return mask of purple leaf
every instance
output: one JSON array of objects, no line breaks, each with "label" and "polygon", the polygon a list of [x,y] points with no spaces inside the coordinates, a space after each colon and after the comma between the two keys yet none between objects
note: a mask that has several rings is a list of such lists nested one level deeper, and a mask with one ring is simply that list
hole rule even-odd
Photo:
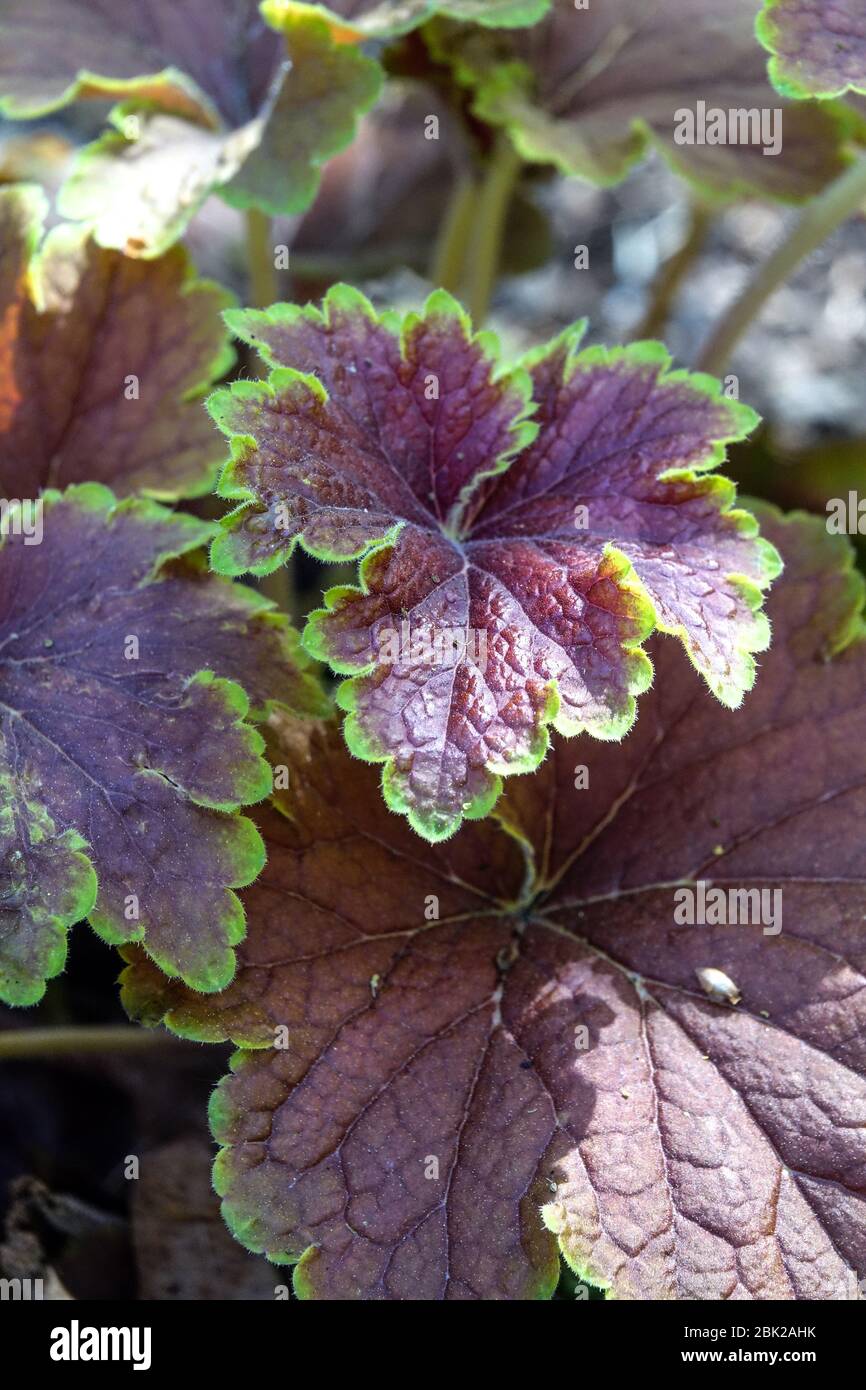
[{"label": "purple leaf", "polygon": [[[212,1099],[211,1124],[223,1148],[214,1171],[226,1218],[242,1243],[281,1262],[298,1260],[294,1285],[300,1296],[333,1299],[520,1299],[551,1295],[558,1276],[557,1246],[581,1278],[627,1299],[854,1300],[866,1271],[866,988],[866,895],[861,866],[866,807],[866,647],[861,612],[864,582],[851,570],[850,553],[815,520],[767,518],[764,525],[785,556],[788,571],[769,599],[777,637],[754,698],[736,715],[720,707],[666,639],[654,639],[659,674],[635,733],[621,745],[557,743],[537,776],[511,782],[500,820],[467,827],[445,846],[424,847],[380,805],[371,771],[348,757],[332,730],[291,725],[272,756],[290,768],[289,785],[262,819],[269,866],[248,896],[250,928],[234,983],[207,999],[165,979],[134,950],[123,986],[132,1014],[209,1041],[230,1037],[244,1047]],[[702,885],[756,896],[761,910],[692,926],[676,915],[683,891],[697,901]],[[707,992],[710,971],[730,982],[728,994]]]},{"label": "purple leaf", "polygon": [[849,90],[866,94],[866,14],[858,0],[764,0],[764,7],[757,21],[757,35],[772,56],[769,66],[771,79],[781,93],[795,99],[837,96]]},{"label": "purple leaf", "polygon": [[220,989],[234,973],[233,947],[243,936],[245,916],[233,889],[251,882],[263,863],[263,847],[253,823],[236,814],[238,807],[264,798],[272,786],[260,736],[244,721],[251,704],[258,719],[280,704],[315,714],[325,707],[291,630],[254,592],[208,575],[193,552],[209,538],[211,526],[143,501],[120,502],[100,484],[84,484],[12,507],[4,501],[0,573],[0,770],[4,807],[0,822],[0,996],[12,1003],[33,1003],[65,962],[65,928],[83,915],[108,942],[140,941],[162,968],[201,989]]},{"label": "purple leaf", "polygon": [[491,334],[474,335],[459,305],[439,291],[419,316],[378,318],[362,295],[344,286],[331,290],[322,313],[279,305],[265,312],[229,313],[229,323],[275,367],[267,383],[241,382],[211,398],[211,413],[232,442],[233,458],[221,481],[221,495],[241,500],[211,551],[218,571],[267,573],[281,563],[298,541],[323,560],[362,556],[360,589],[334,588],[306,626],[307,649],[350,677],[339,692],[350,748],[368,760],[384,763],[385,799],[430,840],[448,837],[466,817],[486,815],[499,793],[501,776],[531,770],[545,755],[550,724],[569,737],[586,728],[600,738],[617,739],[628,730],[652,670],[639,645],[655,625],[678,634],[719,699],[736,706],[754,679],[754,653],[768,644],[759,594],[779,568],[776,553],[757,538],[753,517],[732,508],[734,487],[711,472],[724,457],[724,442],[742,437],[758,417],[722,393],[713,379],[669,371],[669,357],[659,343],[578,353],[579,325],[507,372],[499,367]]},{"label": "purple leaf", "polygon": [[285,18],[282,38],[265,23],[255,0],[188,0],[180,11],[174,0],[152,0],[144,8],[133,0],[10,0],[0,18],[0,109],[14,118],[39,116],[80,97],[121,97],[111,119],[116,128],[83,152],[60,197],[64,215],[93,223],[98,242],[140,256],[159,256],[179,235],[212,188],[238,207],[259,206],[273,213],[303,210],[314,198],[321,164],[351,140],[356,116],[374,102],[380,86],[379,66],[348,45],[334,43],[327,21],[309,11]]},{"label": "purple leaf", "polygon": [[55,228],[36,253],[46,202],[37,188],[20,186],[0,190],[0,351],[4,368],[0,380],[0,491],[5,497],[35,498],[43,488],[88,480],[103,481],[121,495],[139,490],[164,499],[200,494],[212,488],[220,457],[219,440],[200,405],[203,393],[234,361],[218,315],[233,299],[216,285],[196,279],[185,252],[177,247],[157,261],[139,262],[97,247],[82,231],[65,226]]},{"label": "purple leaf", "polygon": [[785,104],[767,79],[765,60],[754,34],[755,0],[635,0],[609,0],[578,11],[571,0],[553,0],[551,15],[529,31],[483,37],[461,29],[435,35],[435,51],[453,64],[459,78],[472,89],[476,114],[506,129],[525,160],[553,164],[562,171],[602,185],[619,182],[653,147],[704,193],[735,197],[750,192],[786,200],[806,200],[847,167],[846,143],[855,127],[863,130],[863,121],[844,106]]}]

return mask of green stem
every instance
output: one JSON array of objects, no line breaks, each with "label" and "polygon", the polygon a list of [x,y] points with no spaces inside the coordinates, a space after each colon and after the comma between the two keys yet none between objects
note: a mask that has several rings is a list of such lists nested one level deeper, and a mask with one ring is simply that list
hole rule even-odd
[{"label": "green stem", "polygon": [[472,240],[470,244],[466,268],[466,287],[467,306],[476,328],[482,324],[487,314],[498,274],[507,212],[513,190],[521,168],[521,158],[506,133],[498,136],[494,154],[481,187],[478,199]]},{"label": "green stem", "polygon": [[256,208],[249,208],[246,213],[248,270],[249,278],[249,301],[252,306],[258,308],[268,307],[278,299],[277,279],[274,262],[271,221],[268,215]]},{"label": "green stem", "polygon": [[66,1053],[112,1053],[144,1050],[178,1041],[169,1034],[125,1025],[107,1026],[69,1026],[53,1028],[28,1028],[0,1031],[0,1061],[15,1058],[52,1057]]},{"label": "green stem", "polygon": [[465,171],[457,176],[439,229],[431,265],[429,278],[434,286],[456,293],[460,290],[465,259],[470,238],[477,197],[477,187],[475,179]]},{"label": "green stem", "polygon": [[708,205],[695,200],[691,205],[689,226],[682,246],[662,266],[652,287],[650,301],[642,319],[631,336],[636,340],[661,336],[668,322],[674,302],[690,267],[703,246],[713,221],[713,213]]},{"label": "green stem", "polygon": [[860,209],[866,201],[866,156],[853,164],[806,207],[786,237],[756,273],[754,277],[717,325],[700,355],[698,366],[703,370],[718,376],[723,374],[734,348],[771,297],[788,279],[801,262],[823,243],[837,227]]}]

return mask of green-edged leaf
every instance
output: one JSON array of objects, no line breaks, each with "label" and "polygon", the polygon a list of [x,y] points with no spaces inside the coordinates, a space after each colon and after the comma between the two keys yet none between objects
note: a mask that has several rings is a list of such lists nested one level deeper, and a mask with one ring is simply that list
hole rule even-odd
[{"label": "green-edged leaf", "polygon": [[64,928],[84,915],[108,942],[140,941],[161,967],[202,989],[219,989],[233,976],[233,948],[244,933],[244,912],[232,889],[249,883],[262,866],[264,848],[252,822],[234,813],[238,807],[263,799],[272,787],[261,738],[244,720],[249,712],[261,719],[279,704],[316,714],[323,699],[288,626],[254,592],[209,575],[193,552],[211,536],[211,526],[144,501],[118,502],[101,484],[83,484],[4,511],[0,552],[0,778],[4,807],[0,823],[0,996],[12,1003],[33,1003],[64,963]]},{"label": "green-edged leaf", "polygon": [[264,0],[262,11],[269,23],[278,29],[284,20],[292,20],[311,14],[324,17],[328,20],[336,37],[344,42],[375,38],[389,38],[406,33],[436,16],[440,16],[493,28],[523,27],[536,22],[548,11],[551,0],[331,0],[327,3],[306,3],[302,0]]},{"label": "green-edged leaf", "polygon": [[321,166],[353,140],[358,116],[370,108],[380,93],[382,75],[379,66],[350,45],[335,43],[327,23],[316,16],[283,19],[280,25],[291,65],[262,144],[223,191],[225,199],[238,207],[259,206],[274,214],[302,211],[311,204],[319,186]]},{"label": "green-edged leaf", "polygon": [[[281,718],[269,750],[277,776],[273,806],[255,808],[255,816],[268,845],[268,860],[261,876],[243,897],[252,931],[238,950],[241,967],[230,989],[204,998],[165,976],[136,946],[122,952],[135,965],[123,975],[124,1003],[136,1018],[152,1026],[165,1016],[172,1029],[201,1041],[233,1040],[251,1048],[270,1047],[278,1021],[291,1025],[291,1032],[310,1029],[310,1045],[320,1045],[350,999],[366,1006],[395,948],[436,912],[457,948],[463,930],[470,936],[472,918],[520,901],[526,875],[524,858],[511,837],[503,836],[492,819],[485,820],[443,845],[423,845],[405,822],[390,814],[379,796],[375,770],[349,755],[334,719],[318,722]],[[329,959],[336,932],[346,953],[344,976],[338,958]],[[330,974],[330,984],[320,998],[318,969]],[[298,935],[290,943],[286,934],[288,908]],[[308,1002],[319,1018],[303,1021]],[[295,1000],[288,1013],[285,1007],[290,992]],[[309,957],[307,970],[296,954]],[[312,992],[304,994],[304,974]]]},{"label": "green-edged leaf", "polygon": [[233,299],[217,285],[197,279],[185,252],[178,246],[157,261],[139,262],[96,246],[81,229],[57,226],[37,252],[45,206],[44,196],[35,187],[13,186],[0,191],[0,492],[6,498],[34,498],[46,487],[87,480],[105,481],[118,495],[142,491],[168,500],[211,490],[220,461],[219,441],[201,405],[203,394],[234,359],[219,314]]},{"label": "green-edged leaf", "polygon": [[757,21],[757,35],[772,56],[769,65],[770,78],[781,93],[795,99],[836,96],[850,90],[866,94],[866,12],[859,0],[764,0],[764,7]]},{"label": "green-edged leaf", "polygon": [[765,59],[754,37],[755,0],[636,0],[610,0],[578,10],[570,0],[553,0],[551,15],[529,31],[495,35],[447,28],[432,38],[437,54],[453,63],[458,76],[474,90],[474,110],[484,120],[506,128],[524,159],[548,164],[598,184],[618,183],[653,146],[677,169],[708,194],[735,198],[751,191],[785,200],[808,199],[846,166],[848,140],[866,129],[860,118],[842,106],[786,104],[767,79]]},{"label": "green-edged leaf", "polygon": [[284,22],[282,38],[264,23],[255,0],[188,0],[180,12],[174,0],[153,0],[145,7],[129,0],[12,0],[0,15],[0,109],[12,117],[34,117],[80,97],[117,95],[123,100],[111,115],[115,128],[82,152],[60,198],[64,215],[92,223],[99,243],[138,256],[158,256],[179,236],[203,199],[215,188],[230,202],[284,213],[303,210],[315,195],[320,164],[351,140],[356,116],[372,104],[381,86],[379,66],[349,45],[336,44],[326,20],[312,13]]},{"label": "green-edged leaf", "polygon": [[824,515],[829,533],[849,536],[859,556],[861,568],[866,557],[866,439],[829,435],[804,448],[794,448],[770,427],[753,446],[739,450],[732,471],[741,490],[751,496],[760,497],[786,510],[802,509]]},{"label": "green-edged leaf", "polygon": [[[270,853],[266,872],[248,896],[249,929],[233,984],[207,999],[166,981],[135,952],[123,988],[131,1012],[199,1039],[232,1038],[244,1047],[211,1100],[212,1130],[223,1148],[213,1174],[227,1221],[243,1244],[280,1262],[294,1261],[298,1294],[327,1299],[522,1299],[549,1296],[558,1281],[557,1244],[580,1277],[622,1299],[854,1300],[866,1271],[866,889],[861,862],[866,820],[866,643],[860,612],[864,585],[819,519],[763,523],[786,557],[787,573],[769,598],[777,636],[755,695],[736,715],[715,703],[667,639],[654,639],[659,676],[634,734],[621,745],[557,743],[537,776],[511,782],[500,821],[469,826],[445,846],[423,847],[379,804],[371,772],[346,756],[333,732],[296,730],[274,755],[289,767],[289,787],[261,820]],[[678,912],[682,895],[697,903],[701,884],[740,906],[692,925]],[[728,993],[708,993],[711,972],[728,979]],[[532,870],[522,889],[521,847]]]},{"label": "green-edged leaf", "polygon": [[734,488],[710,471],[724,458],[724,444],[753,428],[754,412],[724,397],[713,379],[672,371],[660,344],[578,353],[581,324],[510,370],[501,368],[491,334],[474,334],[461,308],[441,291],[431,297],[421,315],[378,317],[361,294],[340,285],[329,293],[322,312],[279,305],[265,312],[230,312],[230,324],[273,366],[268,382],[240,382],[210,398],[212,415],[233,443],[220,494],[238,500],[211,552],[214,567],[226,573],[275,569],[298,542],[321,559],[361,557],[361,587],[332,589],[305,629],[307,649],[349,677],[339,691],[350,748],[364,759],[384,763],[385,799],[430,840],[453,834],[463,816],[486,815],[500,792],[500,777],[534,768],[546,752],[549,724],[570,737],[585,728],[601,738],[621,738],[635,717],[635,695],[648,686],[652,669],[639,645],[655,624],[676,632],[720,699],[735,706],[754,680],[753,652],[768,644],[760,592],[778,570],[774,551],[757,539],[754,518],[732,508]]},{"label": "green-edged leaf", "polygon": [[141,114],[130,104],[111,111],[110,118],[113,128],[78,153],[57,201],[64,217],[86,223],[101,246],[118,249],[127,256],[148,258],[161,255],[183,234],[191,218],[212,190],[228,197],[227,186],[263,138],[267,116],[258,115],[241,129],[224,134],[160,112]]},{"label": "green-edged leaf", "polygon": [[44,992],[46,981],[61,972],[65,963],[67,929],[93,910],[97,893],[97,878],[86,852],[86,843],[74,829],[59,833],[40,800],[30,799],[4,758],[0,781],[3,803],[0,813],[0,999],[11,1005],[28,1005],[37,1002]]}]

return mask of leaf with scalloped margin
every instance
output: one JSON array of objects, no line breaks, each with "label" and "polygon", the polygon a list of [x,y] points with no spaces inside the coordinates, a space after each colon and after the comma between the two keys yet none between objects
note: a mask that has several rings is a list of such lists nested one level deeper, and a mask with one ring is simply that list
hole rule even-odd
[{"label": "leaf with scalloped margin", "polygon": [[256,0],[184,0],[152,0],[144,8],[134,0],[7,0],[0,18],[0,111],[16,119],[42,115],[81,97],[120,97],[111,119],[114,128],[81,153],[59,199],[63,215],[92,223],[99,243],[145,258],[160,255],[182,232],[204,198],[214,190],[235,206],[258,206],[274,214],[302,211],[315,197],[321,164],[351,141],[357,116],[374,102],[382,84],[379,66],[352,47],[335,43],[326,20],[311,13],[285,24],[280,36],[263,21]]},{"label": "leaf with scalloped margin", "polygon": [[279,28],[284,18],[293,19],[310,13],[328,18],[336,37],[345,43],[369,38],[383,39],[402,35],[437,16],[478,24],[487,27],[522,27],[537,22],[548,10],[552,0],[330,0],[329,4],[291,0],[264,0],[261,11],[273,28]]},{"label": "leaf with scalloped margin", "polygon": [[[623,1299],[853,1299],[866,1272],[866,889],[861,866],[866,813],[866,645],[860,612],[864,590],[845,543],[828,536],[818,519],[765,517],[763,524],[784,553],[787,571],[768,601],[777,636],[754,697],[736,714],[719,707],[667,639],[653,639],[660,675],[633,735],[622,745],[558,743],[537,776],[511,782],[500,820],[467,827],[447,845],[424,849],[379,803],[371,771],[348,758],[333,729],[290,727],[274,757],[290,765],[290,787],[262,817],[270,861],[248,898],[249,929],[232,986],[206,999],[164,979],[133,948],[124,977],[124,1001],[134,1016],[210,1042],[230,1037],[242,1047],[212,1099],[211,1124],[222,1149],[214,1170],[227,1221],[242,1243],[278,1262],[295,1261],[298,1294],[331,1299],[535,1298],[551,1295],[558,1277],[557,1244],[580,1276]],[[676,926],[674,890],[702,877],[729,888],[782,888],[782,932],[765,935],[760,926]],[[723,969],[743,994],[737,1008],[713,1002],[696,982],[696,969]],[[575,790],[575,769],[589,767],[589,790]]]},{"label": "leaf with scalloped margin", "polygon": [[[0,189],[0,495],[35,498],[43,488],[86,480],[105,482],[119,495],[142,491],[167,500],[211,491],[221,460],[220,442],[200,405],[204,393],[235,360],[218,315],[234,298],[212,282],[198,280],[183,248],[175,248],[157,261],[139,262],[96,246],[80,228],[56,227],[38,248],[47,203],[39,188],[27,185]],[[129,398],[129,376],[136,378],[138,397]]]},{"label": "leaf with scalloped margin", "polygon": [[647,687],[652,670],[639,645],[655,624],[677,633],[721,700],[736,705],[755,677],[753,656],[769,641],[760,592],[778,570],[778,556],[758,539],[753,517],[732,508],[734,489],[711,471],[724,457],[724,442],[742,437],[758,419],[748,408],[724,397],[714,379],[670,371],[670,358],[659,343],[577,353],[581,324],[507,370],[499,368],[495,338],[472,330],[456,301],[436,291],[420,316],[377,315],[360,293],[341,285],[329,292],[322,312],[283,305],[226,315],[237,334],[257,347],[273,370],[266,382],[241,382],[215,394],[208,405],[233,449],[219,492],[238,501],[212,550],[212,565],[224,573],[269,572],[284,560],[297,542],[324,560],[361,556],[361,588],[331,589],[324,609],[310,616],[304,638],[309,651],[349,677],[338,693],[352,752],[383,764],[386,801],[431,841],[451,835],[462,819],[486,815],[500,791],[500,777],[536,767],[546,751],[548,724],[569,736],[585,728],[602,738],[621,738],[634,720],[636,694]]},{"label": "leaf with scalloped margin", "polygon": [[65,962],[67,929],[92,911],[97,895],[97,878],[86,852],[86,843],[74,829],[59,833],[43,805],[19,796],[19,785],[12,774],[0,771],[3,804],[0,813],[0,1001],[21,1006],[37,1003],[44,992],[46,980],[60,974]]},{"label": "leaf with scalloped margin", "polygon": [[109,943],[139,940],[162,968],[203,990],[219,990],[233,977],[234,947],[244,934],[244,910],[232,889],[247,885],[262,867],[264,852],[258,831],[237,809],[270,794],[271,778],[260,735],[244,721],[284,706],[312,715],[327,707],[292,630],[255,592],[208,574],[197,551],[212,535],[212,526],[145,501],[118,501],[98,483],[45,493],[42,528],[17,526],[15,512],[6,516],[0,555],[0,779],[5,807],[0,815],[0,997],[11,1003],[34,1003],[65,962],[65,928],[84,916]]},{"label": "leaf with scalloped margin", "polygon": [[771,80],[781,93],[795,99],[838,96],[850,90],[866,94],[866,14],[858,0],[766,0],[758,17],[756,31],[759,39],[770,53],[769,72]]},{"label": "leaf with scalloped margin", "polygon": [[[603,185],[618,183],[654,147],[706,195],[735,198],[754,193],[787,201],[807,200],[846,167],[848,138],[866,133],[863,119],[840,104],[784,104],[767,78],[766,62],[754,34],[755,0],[606,0],[579,12],[569,0],[553,0],[552,14],[526,33],[480,35],[447,27],[430,38],[435,52],[452,63],[459,78],[474,90],[474,112],[484,120],[507,129],[519,152],[529,161],[553,164],[563,172]],[[766,157],[760,142],[719,145],[676,143],[679,111],[696,111],[698,101],[722,110],[782,110],[782,150]]]}]

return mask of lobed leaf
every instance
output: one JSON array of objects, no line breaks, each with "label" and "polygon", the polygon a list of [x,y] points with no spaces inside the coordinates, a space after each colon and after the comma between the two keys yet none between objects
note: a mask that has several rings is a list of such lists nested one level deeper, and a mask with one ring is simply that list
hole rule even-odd
[{"label": "lobed leaf", "polygon": [[420,315],[378,317],[362,295],[342,285],[329,292],[322,311],[278,305],[264,312],[230,312],[227,319],[240,337],[256,345],[272,368],[268,382],[241,382],[212,396],[209,409],[233,447],[219,492],[238,501],[211,552],[218,571],[265,573],[280,564],[298,542],[321,559],[361,558],[361,586],[331,589],[303,637],[309,651],[349,677],[338,693],[352,752],[382,764],[385,800],[429,840],[445,839],[467,817],[486,815],[499,795],[501,777],[537,767],[547,749],[549,724],[568,737],[585,728],[600,738],[621,738],[634,720],[636,695],[648,685],[652,669],[639,645],[655,625],[677,633],[720,700],[735,706],[754,680],[754,653],[769,641],[759,593],[779,569],[776,553],[757,538],[753,517],[732,508],[734,488],[711,472],[724,456],[724,443],[742,437],[758,418],[708,378],[675,371],[659,343],[579,353],[580,324],[508,371],[500,367],[492,335],[476,333],[451,297],[437,291]]},{"label": "lobed leaf", "polygon": [[356,117],[373,103],[380,89],[380,68],[350,45],[337,45],[325,20],[311,12],[285,21],[282,38],[265,23],[256,0],[187,0],[181,15],[174,0],[152,0],[145,8],[131,0],[9,0],[0,19],[0,111],[17,118],[39,116],[80,97],[121,97],[110,119],[116,127],[82,152],[60,198],[63,215],[92,222],[98,243],[136,256],[157,257],[180,235],[204,198],[214,189],[235,206],[260,206],[271,212],[299,212],[313,200],[322,163],[351,140]]},{"label": "lobed leaf", "polygon": [[0,566],[0,776],[4,805],[0,820],[0,997],[13,1004],[35,1002],[65,962],[65,928],[84,916],[108,942],[140,941],[162,968],[201,989],[218,990],[232,978],[235,946],[244,934],[244,913],[233,889],[250,883],[262,866],[264,851],[258,831],[236,810],[269,794],[271,779],[261,739],[244,717],[263,718],[282,704],[311,714],[321,712],[323,700],[290,628],[253,592],[209,576],[193,553],[211,536],[211,526],[144,501],[119,502],[99,483],[47,492],[22,526],[22,510],[4,510]]},{"label": "lobed leaf", "polygon": [[[713,0],[610,0],[578,11],[571,0],[554,0],[550,15],[527,33],[486,36],[447,28],[430,37],[436,54],[452,63],[458,76],[474,93],[474,111],[484,120],[505,128],[522,156],[601,185],[617,183],[654,147],[705,195],[733,197],[756,193],[788,201],[807,200],[847,166],[847,141],[866,132],[861,117],[843,106],[785,104],[768,81],[765,62],[754,36],[755,0],[730,0],[722,7]],[[732,113],[737,123],[721,143],[699,123],[698,111]],[[779,147],[769,154],[774,132],[758,132],[751,120],[780,110]]]},{"label": "lobed leaf", "polygon": [[4,804],[0,810],[0,997],[7,1004],[26,1005],[38,1002],[44,992],[46,980],[59,974],[65,965],[67,929],[90,913],[97,897],[97,878],[86,852],[86,841],[74,830],[59,832],[43,804],[29,796],[11,770],[4,769],[0,774]]},{"label": "lobed leaf", "polygon": [[770,54],[769,73],[773,83],[785,96],[796,99],[839,96],[849,90],[866,94],[866,15],[856,0],[766,0],[757,21],[757,35]]},{"label": "lobed leaf", "polygon": [[[661,673],[635,732],[623,745],[556,745],[537,776],[512,782],[499,821],[468,827],[446,845],[423,850],[377,800],[370,771],[347,757],[332,729],[291,728],[274,755],[290,767],[289,787],[263,816],[269,867],[249,896],[249,930],[233,985],[206,999],[163,979],[133,950],[123,983],[132,1014],[200,1039],[232,1038],[243,1046],[211,1101],[211,1125],[222,1149],[213,1172],[227,1222],[242,1243],[278,1262],[294,1261],[298,1295],[334,1299],[518,1299],[550,1296],[557,1282],[559,1248],[580,1277],[622,1299],[854,1300],[866,1271],[866,984],[866,892],[861,867],[866,801],[866,647],[861,611],[863,589],[844,547],[815,520],[765,518],[788,568],[769,602],[778,635],[756,695],[737,716],[719,707],[663,638],[653,643]],[[782,891],[780,932],[754,924],[678,926],[674,893],[703,879],[727,889]],[[706,994],[695,971],[724,971],[742,998],[736,1007]],[[574,778],[582,758],[591,791]]]},{"label": "lobed leaf", "polygon": [[29,185],[0,189],[0,491],[6,498],[35,498],[43,488],[87,480],[106,482],[119,495],[142,491],[167,500],[210,491],[220,462],[219,442],[200,405],[203,394],[235,359],[218,316],[233,298],[215,284],[197,279],[185,252],[178,246],[157,261],[139,262],[96,246],[80,228],[56,226],[38,248],[46,202],[40,190]]}]

